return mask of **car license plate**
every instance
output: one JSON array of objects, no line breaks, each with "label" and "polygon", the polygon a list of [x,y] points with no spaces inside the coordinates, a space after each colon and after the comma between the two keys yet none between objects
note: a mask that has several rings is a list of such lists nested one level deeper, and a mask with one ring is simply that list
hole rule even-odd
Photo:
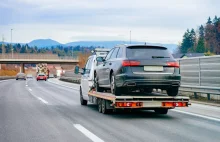
[{"label": "car license plate", "polygon": [[163,66],[144,66],[144,71],[163,71]]},{"label": "car license plate", "polygon": [[42,79],[43,79],[43,77],[39,78]]}]

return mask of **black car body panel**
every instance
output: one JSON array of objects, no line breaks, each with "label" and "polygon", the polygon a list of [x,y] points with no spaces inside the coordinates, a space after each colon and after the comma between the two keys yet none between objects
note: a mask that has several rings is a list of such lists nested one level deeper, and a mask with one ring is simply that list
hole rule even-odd
[{"label": "black car body panel", "polygon": [[111,88],[111,74],[113,73],[115,78],[116,84],[115,82],[116,87],[123,88],[128,88],[132,90],[138,89],[151,88],[164,89],[168,89],[174,87],[179,87],[181,78],[179,71],[179,67],[178,63],[174,60],[172,56],[165,47],[153,46],[140,45],[130,46],[125,45],[116,47],[111,50],[102,64],[99,65],[96,70],[98,80],[97,80],[100,87]]}]

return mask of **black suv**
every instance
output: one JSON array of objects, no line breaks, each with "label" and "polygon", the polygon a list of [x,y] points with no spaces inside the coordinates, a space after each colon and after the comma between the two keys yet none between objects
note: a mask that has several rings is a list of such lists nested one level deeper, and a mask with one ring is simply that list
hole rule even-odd
[{"label": "black suv", "polygon": [[166,90],[169,96],[177,96],[180,83],[181,77],[179,73],[179,64],[172,56],[169,52],[167,48],[158,46],[136,45],[128,46],[130,45],[122,45],[114,48],[109,52],[105,59],[98,57],[97,60],[98,62],[102,62],[95,71],[95,82],[96,90],[100,92],[106,89],[111,89],[111,92],[116,95],[121,95],[121,94],[134,91],[139,92],[152,93],[153,88],[158,89]]}]

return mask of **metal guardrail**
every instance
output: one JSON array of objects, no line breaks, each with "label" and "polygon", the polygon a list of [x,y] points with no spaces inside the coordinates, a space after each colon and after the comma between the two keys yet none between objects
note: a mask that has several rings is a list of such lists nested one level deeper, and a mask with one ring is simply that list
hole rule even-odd
[{"label": "metal guardrail", "polygon": [[180,65],[181,83],[180,91],[190,92],[194,92],[195,97],[198,95],[195,93],[203,93],[207,94],[207,97],[210,101],[210,94],[219,95],[220,95],[220,56],[209,56],[207,57],[200,57],[181,59],[179,61]]},{"label": "metal guardrail", "polygon": [[0,80],[15,79],[17,77],[13,76],[0,76]]}]

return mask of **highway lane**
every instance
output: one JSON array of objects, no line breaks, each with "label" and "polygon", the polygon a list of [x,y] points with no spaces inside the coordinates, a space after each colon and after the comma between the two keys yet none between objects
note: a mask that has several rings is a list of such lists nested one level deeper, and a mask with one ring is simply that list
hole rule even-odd
[{"label": "highway lane", "polygon": [[[98,141],[115,142],[126,141],[130,142],[139,141],[219,141],[220,137],[220,122],[204,118],[172,111],[169,112],[168,115],[158,115],[150,111],[127,112],[105,115],[98,113],[96,105],[80,106],[77,85],[71,85],[67,83],[62,83],[63,87],[59,85],[50,82],[30,80],[26,81],[19,81],[11,80],[4,82],[0,82],[0,141],[19,141],[63,141]],[[218,115],[218,108],[215,107],[214,116]],[[208,111],[209,107],[206,107],[202,110]]]}]

